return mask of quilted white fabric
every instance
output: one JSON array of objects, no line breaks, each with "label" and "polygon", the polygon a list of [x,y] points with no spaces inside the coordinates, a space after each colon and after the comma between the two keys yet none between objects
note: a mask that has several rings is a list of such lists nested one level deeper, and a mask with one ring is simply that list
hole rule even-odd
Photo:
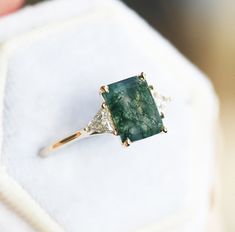
[{"label": "quilted white fabric", "polygon": [[[2,147],[2,164],[13,179],[17,181],[54,222],[66,231],[73,232],[118,232],[143,231],[202,232],[206,231],[207,216],[209,211],[210,192],[213,184],[213,162],[215,151],[215,126],[218,113],[216,97],[210,83],[202,73],[190,63],[160,35],[151,28],[138,16],[120,2],[108,0],[104,1],[57,0],[30,7],[0,21],[0,39],[2,43],[0,62],[0,78],[7,81],[2,87],[3,106],[2,123],[3,140]],[[148,82],[157,87],[158,91],[172,97],[172,102],[168,106],[165,123],[169,130],[168,134],[155,136],[136,143],[124,150],[118,137],[107,135],[86,139],[61,150],[47,159],[41,159],[37,156],[39,149],[58,138],[65,136],[78,129],[83,128],[99,109],[101,100],[97,90],[101,86],[142,72],[147,73]],[[10,220],[0,222],[4,232],[27,231],[13,228],[10,224],[20,224],[19,220],[10,214],[15,214],[13,209],[5,215],[0,207],[0,213]],[[54,231],[47,226],[48,221],[43,219],[43,212],[35,221],[42,226],[34,226],[41,231]],[[31,207],[20,203],[17,207]]]}]

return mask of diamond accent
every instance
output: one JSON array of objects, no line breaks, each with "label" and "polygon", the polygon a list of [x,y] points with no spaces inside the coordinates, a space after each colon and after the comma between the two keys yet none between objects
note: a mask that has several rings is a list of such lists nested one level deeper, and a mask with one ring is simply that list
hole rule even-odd
[{"label": "diamond accent", "polygon": [[115,127],[113,121],[111,117],[111,114],[107,108],[101,108],[95,116],[88,125],[86,129],[89,132],[93,132],[97,134],[104,133],[114,133],[115,129]]},{"label": "diamond accent", "polygon": [[159,108],[160,111],[164,111],[166,107],[166,106],[170,101],[171,103],[171,97],[167,97],[162,95],[158,92],[154,90],[152,90],[152,93],[158,108]]}]

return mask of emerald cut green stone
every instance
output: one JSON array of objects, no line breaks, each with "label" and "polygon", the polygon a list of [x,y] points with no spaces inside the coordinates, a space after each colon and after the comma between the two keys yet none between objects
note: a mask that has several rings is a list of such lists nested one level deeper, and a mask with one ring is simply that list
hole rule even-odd
[{"label": "emerald cut green stone", "polygon": [[109,85],[108,86],[108,92],[102,93],[104,99],[108,108],[111,113],[113,121],[118,133],[121,137],[122,142],[129,138],[132,142],[146,138],[159,133],[163,130],[163,123],[155,102],[148,85],[145,79],[138,76],[135,76]]}]

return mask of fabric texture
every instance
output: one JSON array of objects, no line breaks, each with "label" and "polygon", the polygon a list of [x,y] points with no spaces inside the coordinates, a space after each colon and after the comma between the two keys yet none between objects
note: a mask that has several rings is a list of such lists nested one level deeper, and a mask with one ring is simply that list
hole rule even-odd
[{"label": "fabric texture", "polygon": [[[202,73],[187,60],[163,38],[132,11],[118,1],[80,1],[57,0],[27,8],[12,16],[3,19],[0,23],[0,38],[4,52],[11,51],[7,61],[6,86],[3,92],[4,98],[3,125],[2,164],[13,178],[67,231],[99,232],[138,231],[205,232],[209,209],[210,193],[213,183],[213,163],[215,151],[215,128],[218,112],[217,98],[210,83]],[[40,148],[76,130],[84,127],[100,108],[101,99],[98,93],[99,87],[137,74],[143,71],[147,73],[148,82],[154,85],[160,93],[173,98],[172,102],[168,105],[164,122],[169,129],[169,133],[152,137],[135,143],[127,149],[122,148],[119,137],[108,135],[86,139],[61,150],[47,159],[40,159],[37,155]],[[12,223],[18,222],[12,217]],[[8,229],[12,232],[20,230]]]}]

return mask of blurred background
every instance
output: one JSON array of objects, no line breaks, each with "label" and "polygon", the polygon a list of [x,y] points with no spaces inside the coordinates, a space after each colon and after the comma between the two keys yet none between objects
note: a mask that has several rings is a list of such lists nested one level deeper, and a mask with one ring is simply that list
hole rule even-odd
[{"label": "blurred background", "polygon": [[[235,152],[235,72],[235,1],[231,0],[151,0],[122,0],[128,5],[136,11],[164,36],[169,40],[189,59],[207,74],[213,83],[220,100],[220,124],[221,128],[219,136],[221,135],[222,143],[218,152],[218,163],[219,183],[221,191],[221,199],[218,205],[218,210],[221,215],[225,232],[235,232],[235,226]],[[26,4],[35,4],[41,0],[26,0]]]},{"label": "blurred background", "polygon": [[206,73],[213,83],[220,100],[220,122],[222,143],[218,153],[219,184],[221,191],[221,199],[218,206],[219,213],[221,214],[224,230],[226,232],[235,232],[235,121],[235,27],[235,1],[225,0],[216,1],[212,0],[149,0],[145,1],[137,0],[123,0],[132,8],[133,8],[151,24],[155,28],[174,44],[181,52]]},{"label": "blurred background", "polygon": [[235,27],[235,1],[229,0],[222,0],[218,1],[210,0],[149,0],[145,1],[139,0],[124,0],[130,7],[134,9],[150,23],[155,28],[169,40],[188,58],[207,74],[213,83],[220,100],[220,120],[222,144],[218,152],[218,165],[220,192],[221,199],[218,203],[218,210],[222,218],[223,227],[225,232],[235,232],[235,121]]}]

